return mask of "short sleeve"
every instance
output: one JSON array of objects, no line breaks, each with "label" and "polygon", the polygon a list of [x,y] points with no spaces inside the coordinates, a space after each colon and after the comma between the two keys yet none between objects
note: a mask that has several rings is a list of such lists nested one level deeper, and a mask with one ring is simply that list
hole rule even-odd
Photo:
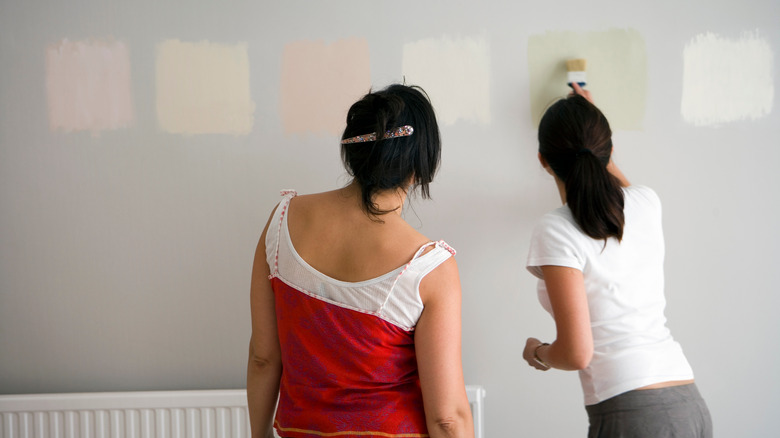
[{"label": "short sleeve", "polygon": [[526,267],[536,278],[543,279],[541,267],[550,265],[574,268],[583,271],[585,264],[585,256],[578,243],[583,239],[582,233],[572,220],[568,218],[558,210],[542,217],[532,234]]}]

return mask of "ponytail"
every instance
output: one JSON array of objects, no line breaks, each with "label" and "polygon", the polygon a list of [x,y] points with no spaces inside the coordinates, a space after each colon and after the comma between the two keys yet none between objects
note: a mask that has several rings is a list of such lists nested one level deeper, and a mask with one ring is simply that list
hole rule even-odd
[{"label": "ponytail", "polygon": [[589,152],[578,152],[571,170],[565,184],[566,199],[573,216],[584,233],[595,239],[607,239],[614,236],[620,241],[622,240],[624,224],[624,199],[619,180],[607,171],[606,165],[588,149],[583,149]]},{"label": "ponytail", "polygon": [[608,238],[614,237],[621,241],[625,222],[624,211],[624,195],[619,180],[608,171],[607,167],[612,152],[611,131],[607,120],[598,108],[581,96],[575,95],[554,103],[545,113],[539,125],[539,152],[554,172],[564,183],[567,203],[576,222],[585,234],[595,239],[602,239],[606,242]]}]

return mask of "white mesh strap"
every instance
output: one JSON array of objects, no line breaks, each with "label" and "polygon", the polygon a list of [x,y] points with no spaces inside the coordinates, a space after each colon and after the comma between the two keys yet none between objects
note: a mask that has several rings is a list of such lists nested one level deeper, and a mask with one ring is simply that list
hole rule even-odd
[{"label": "white mesh strap", "polygon": [[271,272],[269,279],[278,276],[278,271],[279,249],[282,226],[290,201],[293,197],[297,196],[296,190],[282,190],[280,193],[283,198],[277,207],[275,211],[266,233],[265,245],[266,249],[266,258]]},{"label": "white mesh strap", "polygon": [[[404,308],[417,305],[422,306],[418,288],[422,278],[442,263],[455,254],[455,250],[443,241],[436,242],[428,242],[419,249],[410,261],[396,278],[391,287],[388,294],[378,312],[383,314],[387,309],[390,313],[403,312]],[[426,249],[435,244],[434,249],[427,253],[421,258]],[[393,296],[396,290],[401,291],[399,296]],[[395,302],[396,306],[389,304]]]}]

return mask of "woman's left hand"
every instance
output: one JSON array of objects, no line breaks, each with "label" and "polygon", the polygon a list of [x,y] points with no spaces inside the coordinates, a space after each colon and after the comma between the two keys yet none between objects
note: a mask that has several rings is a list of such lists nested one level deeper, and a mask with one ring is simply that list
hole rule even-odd
[{"label": "woman's left hand", "polygon": [[536,350],[539,346],[543,344],[540,340],[532,337],[531,337],[526,340],[526,345],[523,352],[523,358],[527,361],[529,365],[539,370],[546,371],[551,368],[541,363],[535,359],[535,354]]}]

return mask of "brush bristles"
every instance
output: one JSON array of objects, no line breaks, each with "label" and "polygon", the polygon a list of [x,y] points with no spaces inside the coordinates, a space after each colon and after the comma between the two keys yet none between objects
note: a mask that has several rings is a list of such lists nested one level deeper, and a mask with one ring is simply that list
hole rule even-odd
[{"label": "brush bristles", "polygon": [[587,62],[586,59],[572,59],[566,61],[567,71],[586,71],[586,66]]}]

